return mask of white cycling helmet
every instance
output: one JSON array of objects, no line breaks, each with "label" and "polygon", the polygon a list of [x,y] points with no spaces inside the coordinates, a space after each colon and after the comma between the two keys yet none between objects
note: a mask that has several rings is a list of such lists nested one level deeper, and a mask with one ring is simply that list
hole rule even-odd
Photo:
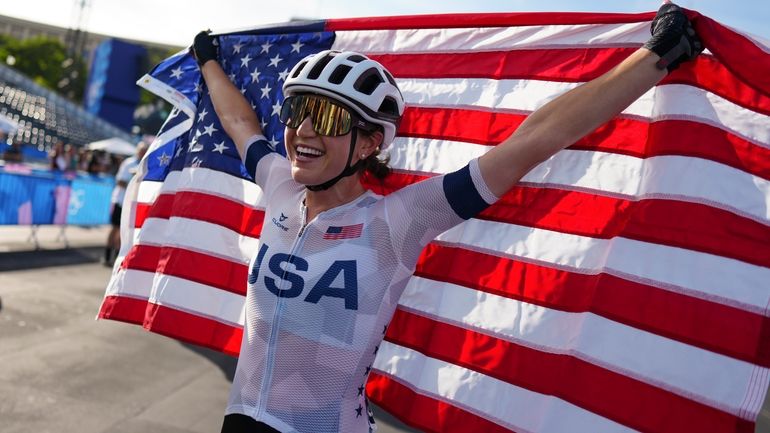
[{"label": "white cycling helmet", "polygon": [[284,96],[307,92],[317,93],[337,100],[354,109],[359,116],[368,122],[382,126],[384,134],[382,147],[389,145],[393,140],[404,109],[403,97],[392,76],[381,64],[359,53],[326,50],[307,57],[299,62],[291,71],[283,86]]}]

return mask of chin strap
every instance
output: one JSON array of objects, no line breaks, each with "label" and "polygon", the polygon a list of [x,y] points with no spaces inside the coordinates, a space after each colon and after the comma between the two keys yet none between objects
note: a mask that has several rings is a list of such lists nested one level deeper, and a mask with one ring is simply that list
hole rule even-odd
[{"label": "chin strap", "polygon": [[357,134],[358,128],[353,128],[348,158],[346,164],[346,168],[338,175],[330,180],[318,185],[306,185],[306,188],[311,191],[318,191],[327,190],[343,178],[354,174],[358,171],[360,166],[363,162],[363,160],[357,161],[354,165],[350,165],[353,155],[357,138]]}]

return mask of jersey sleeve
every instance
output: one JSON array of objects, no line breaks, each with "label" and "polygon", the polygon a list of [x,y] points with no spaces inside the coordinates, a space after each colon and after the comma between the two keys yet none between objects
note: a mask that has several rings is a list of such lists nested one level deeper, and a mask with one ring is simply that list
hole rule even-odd
[{"label": "jersey sleeve", "polygon": [[243,161],[248,173],[254,180],[257,185],[264,190],[270,184],[274,181],[272,178],[278,176],[285,176],[288,172],[288,161],[280,154],[274,151],[267,139],[263,135],[259,134],[251,137],[245,146],[245,154]]},{"label": "jersey sleeve", "polygon": [[408,186],[391,194],[384,199],[392,237],[397,254],[405,266],[412,269],[424,246],[441,233],[476,215],[499,199],[493,194],[484,181],[478,166],[478,159],[473,159],[469,164],[454,172],[430,178]]}]

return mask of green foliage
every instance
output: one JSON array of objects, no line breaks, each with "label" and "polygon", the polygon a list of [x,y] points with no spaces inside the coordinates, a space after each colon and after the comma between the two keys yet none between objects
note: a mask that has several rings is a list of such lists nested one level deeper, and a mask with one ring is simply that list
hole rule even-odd
[{"label": "green foliage", "polygon": [[40,85],[59,92],[65,90],[64,94],[72,99],[79,100],[82,96],[84,90],[86,77],[86,69],[83,60],[77,56],[73,59],[68,56],[65,46],[57,39],[46,37],[36,37],[23,40],[18,40],[6,35],[0,35],[0,60],[31,78]]}]

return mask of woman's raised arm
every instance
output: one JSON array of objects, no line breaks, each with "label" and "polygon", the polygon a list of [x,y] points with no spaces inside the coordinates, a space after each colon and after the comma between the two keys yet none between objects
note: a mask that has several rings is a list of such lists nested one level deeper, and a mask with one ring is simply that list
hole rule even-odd
[{"label": "woman's raised arm", "polygon": [[667,72],[676,68],[681,62],[694,58],[703,49],[684,13],[678,6],[669,3],[661,7],[652,25],[653,36],[645,45],[607,73],[560,96],[531,114],[509,138],[479,158],[479,167],[485,182],[495,195],[501,196],[535,166],[560,150],[572,144],[618,114],[662,79]]}]

